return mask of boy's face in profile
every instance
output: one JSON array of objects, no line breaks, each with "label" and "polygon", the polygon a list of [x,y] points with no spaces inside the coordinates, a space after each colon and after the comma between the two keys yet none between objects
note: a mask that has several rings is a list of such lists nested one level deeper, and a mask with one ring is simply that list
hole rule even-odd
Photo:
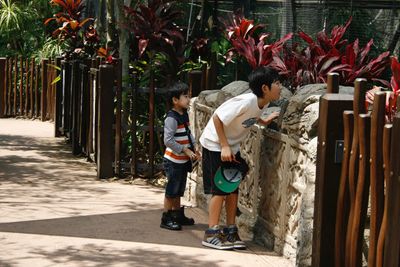
[{"label": "boy's face in profile", "polygon": [[173,100],[174,107],[178,109],[188,109],[189,107],[190,102],[190,98],[188,94],[186,93],[179,95],[179,98],[174,97]]},{"label": "boy's face in profile", "polygon": [[269,87],[267,85],[263,85],[264,89],[263,87],[264,93],[264,97],[268,97],[269,100],[272,101],[278,100],[280,98],[281,88],[281,83],[278,79],[277,81],[275,81],[271,84],[271,88],[267,88]]}]

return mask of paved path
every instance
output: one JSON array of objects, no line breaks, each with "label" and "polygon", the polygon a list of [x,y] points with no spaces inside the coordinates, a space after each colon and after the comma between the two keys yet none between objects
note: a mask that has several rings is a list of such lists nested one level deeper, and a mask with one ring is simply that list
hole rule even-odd
[{"label": "paved path", "polygon": [[162,189],[143,184],[130,184],[122,182],[97,181],[94,166],[83,159],[72,156],[69,147],[62,138],[53,138],[53,124],[36,121],[9,119],[0,119],[0,267],[19,266],[33,267],[38,266],[143,266],[181,266],[185,267],[198,266],[214,267],[219,266],[269,266],[273,267],[291,266],[288,261],[255,245],[248,241],[249,249],[245,251],[218,251],[202,247],[200,241],[206,225],[206,214],[198,208],[187,208],[188,215],[195,217],[197,224],[177,233],[158,228],[162,210],[163,194]]}]

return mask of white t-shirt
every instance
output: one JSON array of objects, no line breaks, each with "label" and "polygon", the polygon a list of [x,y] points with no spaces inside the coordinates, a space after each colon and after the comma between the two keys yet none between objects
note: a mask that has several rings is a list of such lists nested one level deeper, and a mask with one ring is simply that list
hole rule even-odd
[{"label": "white t-shirt", "polygon": [[[258,106],[257,96],[253,93],[247,93],[235,97],[228,100],[216,109],[213,115],[216,114],[222,122],[224,126],[224,131],[228,142],[234,154],[236,154],[240,149],[240,143],[245,138],[251,127],[253,125],[257,122],[267,105],[262,110]],[[203,147],[211,151],[221,151],[219,140],[212,117],[211,117],[200,138],[200,142]]]}]

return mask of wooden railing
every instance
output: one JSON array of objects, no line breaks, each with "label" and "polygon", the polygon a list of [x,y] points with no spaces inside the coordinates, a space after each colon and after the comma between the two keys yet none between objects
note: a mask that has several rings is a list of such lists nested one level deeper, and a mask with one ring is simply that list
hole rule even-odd
[{"label": "wooden railing", "polygon": [[[364,253],[369,267],[394,266],[399,266],[400,242],[400,229],[398,225],[400,218],[400,144],[397,140],[400,135],[400,114],[395,115],[392,125],[385,122],[385,109],[386,93],[382,92],[375,93],[375,98],[372,111],[366,111],[365,105],[366,79],[357,79],[355,83],[354,96],[337,94],[338,87],[337,75],[330,75],[328,82],[329,93],[322,97],[320,103],[315,204],[312,266],[344,266],[349,267],[362,266]],[[369,238],[365,239],[366,230],[369,230]],[[363,250],[366,244],[368,248]],[[370,202],[370,212],[368,208]]]},{"label": "wooden railing", "polygon": [[52,83],[57,75],[57,70],[52,66],[56,64],[56,60],[42,60],[40,64],[37,64],[34,59],[12,58],[0,58],[0,117],[15,117],[19,116],[31,118],[39,118],[42,120],[54,120],[54,109],[55,91],[56,85]]},{"label": "wooden railing", "polygon": [[[31,60],[8,58],[0,58],[0,117],[13,117],[20,116],[54,121],[56,137],[65,136],[71,145],[73,154],[84,156],[97,163],[98,178],[108,178],[128,172],[133,175],[143,175],[151,178],[155,173],[156,166],[164,149],[162,139],[162,126],[156,125],[154,121],[160,121],[169,107],[167,99],[167,88],[156,88],[153,77],[148,87],[140,88],[134,83],[127,83],[126,88],[122,88],[122,73],[120,60],[113,64],[102,64],[100,59],[89,59],[82,61],[67,61],[60,57],[53,60],[49,59],[43,59],[40,65]],[[206,78],[207,68],[202,71],[193,72],[188,76],[190,92],[195,97],[208,83]],[[123,138],[131,140],[131,152],[124,143]],[[125,100],[131,103],[123,107],[122,90],[126,93]],[[144,137],[141,144],[137,138],[137,133]],[[57,76],[60,81],[54,82]],[[139,99],[146,100],[142,104]],[[131,122],[127,129],[127,121]],[[145,116],[146,123],[142,124]],[[125,115],[125,124],[122,122]]]}]

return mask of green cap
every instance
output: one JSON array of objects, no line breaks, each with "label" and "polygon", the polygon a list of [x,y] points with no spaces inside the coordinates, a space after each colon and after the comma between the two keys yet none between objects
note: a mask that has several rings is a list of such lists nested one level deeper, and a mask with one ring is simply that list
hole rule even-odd
[{"label": "green cap", "polygon": [[214,176],[214,184],[222,191],[226,193],[230,193],[234,191],[238,188],[243,177],[242,173],[238,168],[232,167],[226,167],[220,166]]}]

